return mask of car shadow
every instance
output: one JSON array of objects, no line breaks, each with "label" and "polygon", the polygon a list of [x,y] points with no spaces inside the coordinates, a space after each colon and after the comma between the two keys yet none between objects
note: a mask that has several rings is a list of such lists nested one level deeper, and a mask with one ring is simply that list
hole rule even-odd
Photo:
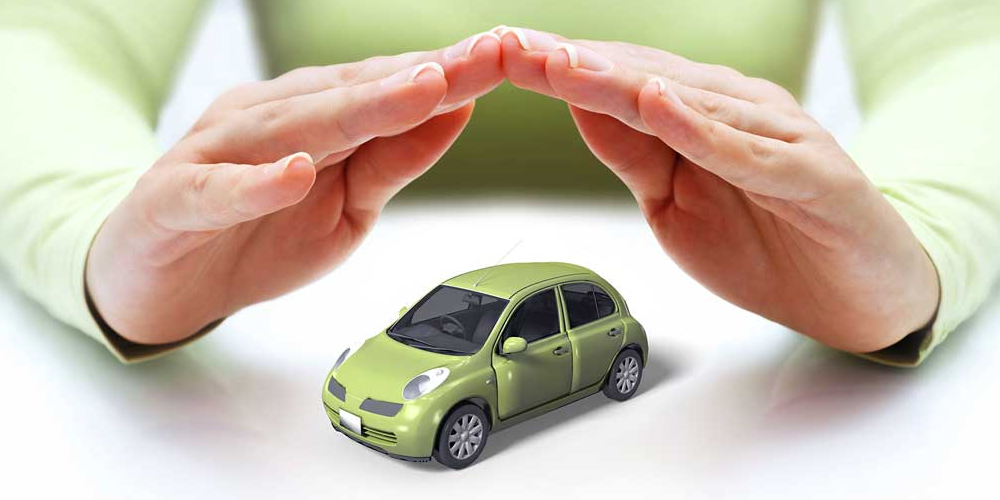
[{"label": "car shadow", "polygon": [[[543,435],[556,427],[589,414],[593,414],[616,403],[599,392],[598,393],[490,435],[488,445],[479,459],[480,463],[533,437]],[[649,397],[651,392],[661,389],[669,381],[681,376],[688,366],[679,354],[652,350],[649,355],[640,386],[635,398]]]}]

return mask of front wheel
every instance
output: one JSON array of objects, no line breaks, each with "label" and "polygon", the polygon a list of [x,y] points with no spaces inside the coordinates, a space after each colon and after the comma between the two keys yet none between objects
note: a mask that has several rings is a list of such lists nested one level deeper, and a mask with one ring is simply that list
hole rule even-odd
[{"label": "front wheel", "polygon": [[617,401],[624,401],[631,398],[636,392],[641,381],[643,368],[642,357],[637,351],[631,348],[627,348],[618,355],[613,363],[604,386],[603,391],[606,396]]},{"label": "front wheel", "polygon": [[462,469],[472,464],[479,456],[485,447],[489,432],[489,420],[484,411],[476,405],[470,403],[458,407],[442,422],[435,450],[435,457],[438,462],[452,469]]}]

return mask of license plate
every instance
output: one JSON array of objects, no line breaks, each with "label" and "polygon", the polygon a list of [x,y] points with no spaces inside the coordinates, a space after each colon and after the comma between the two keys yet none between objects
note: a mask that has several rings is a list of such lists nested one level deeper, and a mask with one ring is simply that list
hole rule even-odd
[{"label": "license plate", "polygon": [[361,422],[361,418],[341,409],[339,411],[340,422],[343,427],[346,428],[359,435],[362,435]]}]

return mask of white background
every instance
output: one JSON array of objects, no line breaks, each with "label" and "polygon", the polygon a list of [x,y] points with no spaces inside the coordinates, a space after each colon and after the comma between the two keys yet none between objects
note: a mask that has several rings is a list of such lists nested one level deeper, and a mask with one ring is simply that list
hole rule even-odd
[{"label": "white background", "polygon": [[[205,339],[168,357],[135,366],[122,366],[94,342],[49,318],[39,307],[0,279],[0,497],[135,498],[169,497],[410,498],[676,497],[809,498],[872,497],[928,498],[967,493],[992,497],[998,439],[1000,353],[989,337],[1000,325],[996,297],[919,370],[890,369],[836,353],[732,306],[705,291],[667,260],[633,206],[492,198],[471,203],[391,206],[371,236],[347,263],[319,282],[282,298],[239,313]],[[591,267],[616,285],[650,335],[650,362],[638,397],[622,405],[596,396],[492,436],[478,464],[454,473],[434,464],[408,464],[376,454],[331,431],[319,396],[325,373],[344,346],[374,334],[395,318],[397,311],[449,276],[489,264],[522,239],[509,261],[562,260]],[[238,82],[260,77],[245,11],[237,0],[224,0],[213,6],[162,122],[160,137],[165,147],[178,138],[215,95]],[[858,125],[838,34],[826,16],[806,106],[844,142]],[[441,245],[434,238],[445,224],[463,228],[465,245]],[[605,234],[592,244],[565,244],[580,232]]]}]

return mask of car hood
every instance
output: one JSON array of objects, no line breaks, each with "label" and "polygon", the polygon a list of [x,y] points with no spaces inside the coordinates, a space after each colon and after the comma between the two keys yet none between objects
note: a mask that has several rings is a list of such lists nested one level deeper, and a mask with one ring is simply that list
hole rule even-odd
[{"label": "car hood", "polygon": [[414,377],[427,370],[444,366],[451,369],[468,361],[468,356],[455,356],[425,351],[401,343],[388,337],[384,331],[378,335],[369,339],[333,373],[337,381],[346,388],[349,396],[361,399],[369,398],[392,402],[403,403],[402,392],[404,386]]}]

